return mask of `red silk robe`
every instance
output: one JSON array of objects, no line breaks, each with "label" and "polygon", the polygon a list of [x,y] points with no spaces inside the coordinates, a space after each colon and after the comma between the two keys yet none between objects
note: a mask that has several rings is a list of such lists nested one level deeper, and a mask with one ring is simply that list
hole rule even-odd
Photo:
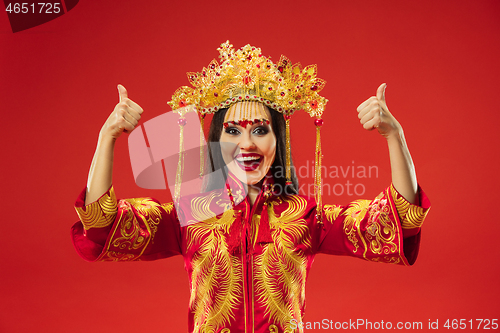
[{"label": "red silk robe", "polygon": [[[84,206],[85,189],[76,201],[76,209],[81,221],[72,226],[72,239],[77,252],[87,261],[109,261],[154,260],[182,254],[189,277],[191,295],[188,319],[189,332],[199,333],[218,332],[224,333],[247,332],[304,332],[293,323],[303,322],[305,302],[305,287],[307,275],[317,253],[354,256],[365,260],[405,265],[412,265],[417,257],[420,239],[420,228],[430,206],[426,195],[419,189],[419,205],[410,204],[391,185],[373,200],[357,200],[345,206],[325,205],[322,209],[322,223],[317,221],[315,200],[301,195],[277,196],[272,194],[272,179],[267,179],[253,206],[245,196],[241,183],[230,175],[229,180],[235,202],[234,208],[227,191],[218,190],[192,197],[179,206],[178,212],[172,203],[162,204],[151,198],[128,199],[117,201],[112,188],[94,203]],[[187,226],[181,226],[179,220],[190,222]],[[222,209],[224,213],[217,215],[211,213]]]}]

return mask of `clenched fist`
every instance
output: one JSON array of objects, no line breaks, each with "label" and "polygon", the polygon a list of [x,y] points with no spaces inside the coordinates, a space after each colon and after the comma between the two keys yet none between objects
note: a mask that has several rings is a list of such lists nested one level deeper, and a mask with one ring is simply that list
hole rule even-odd
[{"label": "clenched fist", "polygon": [[143,109],[135,102],[128,98],[127,90],[122,85],[118,85],[119,101],[103,126],[99,135],[103,138],[109,138],[116,139],[124,132],[130,132],[137,126],[143,112]]},{"label": "clenched fist", "polygon": [[401,131],[401,126],[399,123],[389,111],[386,104],[385,97],[385,90],[387,85],[384,83],[378,87],[376,95],[369,98],[358,106],[357,111],[360,122],[366,130],[372,130],[376,128],[380,134],[386,138],[388,138],[393,135],[397,135]]}]

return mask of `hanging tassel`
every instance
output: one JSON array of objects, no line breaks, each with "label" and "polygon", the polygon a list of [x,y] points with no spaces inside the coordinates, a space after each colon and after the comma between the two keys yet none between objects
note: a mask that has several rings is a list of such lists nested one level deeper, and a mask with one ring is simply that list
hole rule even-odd
[{"label": "hanging tassel", "polygon": [[259,226],[258,235],[256,241],[256,243],[272,243],[273,241],[271,235],[269,223],[268,208],[267,202],[265,202],[262,211]]},{"label": "hanging tassel", "polygon": [[238,254],[242,240],[243,235],[243,226],[244,220],[241,216],[241,212],[237,211],[235,213],[235,219],[232,224],[229,230],[229,234],[226,240],[227,240],[228,252],[234,255]]},{"label": "hanging tassel", "polygon": [[179,118],[178,123],[180,127],[180,132],[179,153],[179,157],[176,174],[176,178],[174,194],[174,201],[178,204],[180,196],[181,185],[184,165],[184,151],[183,132],[184,126],[185,126],[187,122],[186,118],[183,117]]},{"label": "hanging tassel", "polygon": [[204,156],[204,121],[205,115],[203,114],[201,115],[200,124],[200,174],[200,178],[202,178],[204,174],[204,163],[205,165]]},{"label": "hanging tassel", "polygon": [[263,191],[264,195],[264,200],[260,219],[257,234],[256,239],[254,243],[271,243],[273,242],[270,230],[269,222],[268,207],[268,202],[270,198],[274,192],[274,184],[266,184]]},{"label": "hanging tassel", "polygon": [[238,254],[242,240],[243,235],[243,225],[245,221],[242,217],[242,210],[235,210],[235,205],[234,198],[232,194],[232,191],[228,183],[226,181],[226,188],[228,196],[229,197],[234,214],[235,219],[232,224],[229,230],[229,235],[227,238],[228,252],[234,255]]},{"label": "hanging tassel", "polygon": [[292,185],[291,176],[291,158],[290,139],[290,131],[289,124],[291,116],[290,115],[286,115],[284,116],[286,123],[286,185]]},{"label": "hanging tassel", "polygon": [[323,226],[322,217],[322,185],[321,172],[322,158],[321,139],[320,130],[323,123],[323,119],[318,118],[314,121],[316,128],[316,139],[315,162],[315,194],[317,205],[317,211],[316,216],[318,223],[318,225]]}]

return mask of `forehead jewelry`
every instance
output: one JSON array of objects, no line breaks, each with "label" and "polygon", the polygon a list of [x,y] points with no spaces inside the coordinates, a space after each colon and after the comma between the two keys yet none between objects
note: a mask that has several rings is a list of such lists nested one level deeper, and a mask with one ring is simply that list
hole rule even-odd
[{"label": "forehead jewelry", "polygon": [[[262,123],[270,124],[270,122],[265,111],[266,107],[261,103],[252,101],[246,102],[240,102],[232,105],[227,112],[223,125],[225,129],[231,124],[240,126],[245,127],[248,125],[252,126],[254,124],[264,124]],[[240,111],[239,112],[239,120],[236,120],[236,110]],[[253,118],[252,117],[252,110],[255,110]]]},{"label": "forehead jewelry", "polygon": [[[326,81],[317,77],[317,65],[310,65],[303,68],[300,63],[292,64],[288,58],[282,55],[277,63],[273,63],[270,58],[262,55],[261,49],[250,45],[246,45],[237,50],[227,41],[218,48],[220,64],[214,59],[200,72],[188,72],[187,77],[191,86],[183,86],[177,89],[168,103],[180,116],[181,138],[180,149],[183,149],[182,140],[182,128],[185,124],[184,114],[187,106],[192,105],[201,118],[202,129],[200,133],[200,143],[203,143],[203,130],[204,116],[228,107],[228,121],[224,126],[231,121],[235,123],[235,105],[239,102],[258,102],[283,114],[285,119],[286,129],[286,185],[292,186],[291,176],[290,139],[290,132],[289,123],[294,111],[303,110],[313,117],[316,130],[315,163],[315,195],[318,206],[317,217],[321,223],[321,194],[322,189],[321,172],[322,155],[320,135],[320,129],[323,124],[322,115],[328,100],[318,94],[324,88]],[[241,106],[239,126],[255,123],[255,119],[250,119],[251,104]],[[183,166],[182,158],[183,154],[180,150],[176,179],[176,190],[174,196],[174,201],[178,199]],[[204,174],[203,166],[204,160],[203,147],[200,149],[200,177]],[[259,119],[269,122],[267,116]]]}]

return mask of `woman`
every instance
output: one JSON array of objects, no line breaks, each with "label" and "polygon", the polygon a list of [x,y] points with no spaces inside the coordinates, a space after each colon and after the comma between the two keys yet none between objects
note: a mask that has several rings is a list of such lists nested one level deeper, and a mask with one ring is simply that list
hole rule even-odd
[{"label": "woman", "polygon": [[[418,187],[413,166],[400,125],[387,109],[384,93],[386,85],[382,84],[375,95],[358,106],[358,117],[366,130],[376,129],[387,139],[391,160],[392,184],[372,201],[358,200],[346,206],[322,205],[316,200],[297,194],[298,184],[291,162],[287,142],[287,125],[293,109],[287,106],[297,102],[296,108],[310,106],[311,113],[318,117],[317,107],[327,102],[317,97],[317,84],[325,82],[314,78],[310,66],[303,69],[281,61],[262,75],[262,65],[269,64],[269,59],[261,59],[260,50],[249,46],[234,52],[227,42],[220,50],[223,61],[189,78],[195,89],[184,87],[177,91],[171,104],[181,109],[188,104],[196,104],[198,112],[209,111],[214,113],[208,140],[220,143],[220,149],[212,149],[210,156],[216,170],[227,165],[227,177],[219,184],[211,178],[204,193],[185,198],[177,204],[161,204],[151,198],[116,200],[111,183],[114,141],[124,132],[130,132],[138,125],[143,109],[129,98],[124,86],[118,85],[120,100],[101,130],[87,185],[75,205],[81,221],[73,226],[72,235],[75,248],[84,259],[91,261],[152,260],[183,254],[190,281],[189,332],[303,332],[297,323],[303,322],[306,278],[316,253],[348,255],[372,261],[411,265],[416,260],[420,237],[420,228],[429,206],[427,198]],[[295,85],[301,74],[310,81],[294,93],[280,85],[283,80]],[[239,65],[241,74],[234,72]],[[323,124],[315,120],[317,128]]]}]

